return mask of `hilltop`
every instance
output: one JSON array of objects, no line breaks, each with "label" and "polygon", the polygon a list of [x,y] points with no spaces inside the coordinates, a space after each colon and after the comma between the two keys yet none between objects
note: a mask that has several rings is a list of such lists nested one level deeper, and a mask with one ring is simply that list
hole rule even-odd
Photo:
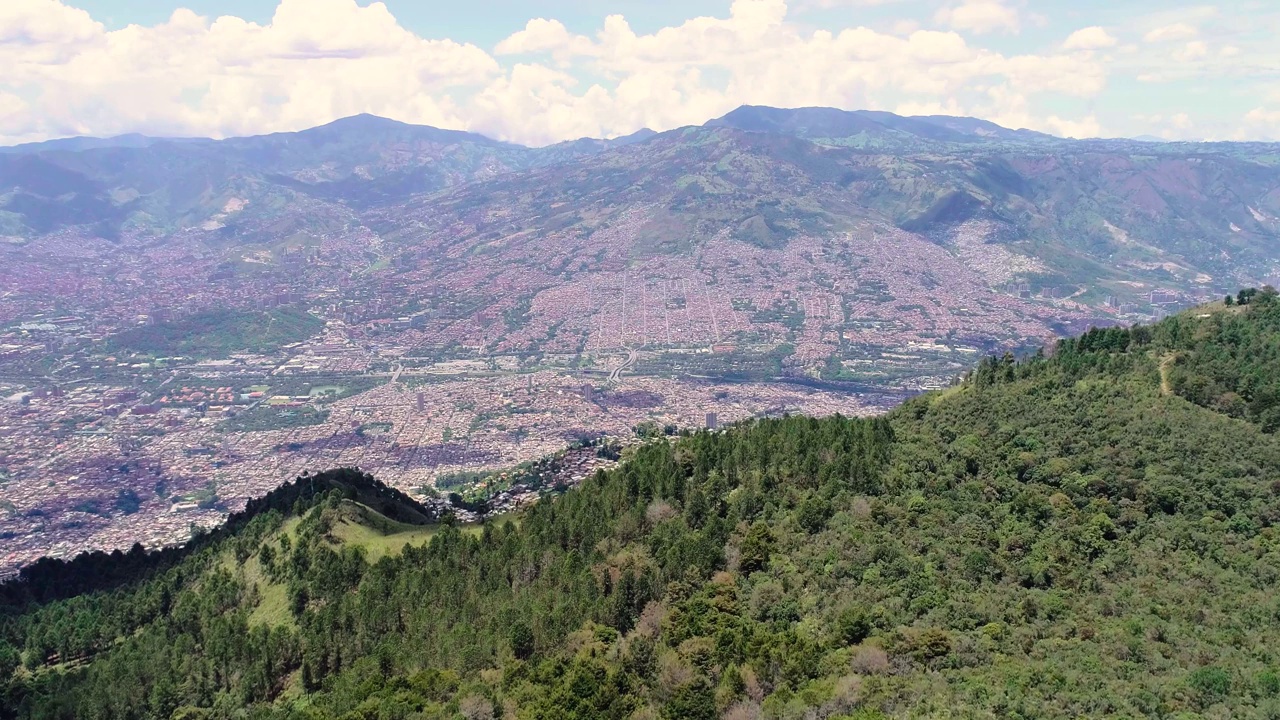
[{"label": "hilltop", "polygon": [[439,520],[438,513],[399,491],[368,475],[352,469],[340,469],[313,475],[309,473],[277,488],[262,497],[249,501],[243,510],[229,515],[224,523],[212,532],[202,532],[185,545],[148,552],[139,544],[126,553],[118,551],[84,553],[68,561],[45,558],[22,569],[17,578],[0,586],[0,600],[10,609],[22,607],[28,603],[37,603],[66,598],[135,583],[146,577],[184,562],[200,565],[200,560],[188,560],[192,556],[209,555],[209,548],[216,548],[243,535],[255,535],[263,523],[271,524],[282,515],[299,515],[330,496],[364,509],[369,513],[368,525],[382,531],[403,531],[435,525]]},{"label": "hilltop", "polygon": [[650,442],[559,498],[536,503],[517,520],[475,528],[403,526],[380,507],[340,489],[264,513],[202,545],[174,565],[116,588],[15,608],[5,621],[0,656],[13,671],[7,705],[25,717],[175,717],[228,717],[249,705],[254,717],[782,718],[971,717],[1269,717],[1280,708],[1280,668],[1273,617],[1280,448],[1275,419],[1280,397],[1272,369],[1280,358],[1280,299],[1268,289],[1147,326],[1094,330],[1027,359],[989,358],[956,387],[915,398],[881,419],[772,419]]}]

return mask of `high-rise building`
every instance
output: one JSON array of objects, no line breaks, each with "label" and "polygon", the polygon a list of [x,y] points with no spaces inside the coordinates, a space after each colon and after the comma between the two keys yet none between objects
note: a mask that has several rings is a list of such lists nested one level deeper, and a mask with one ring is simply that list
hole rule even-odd
[{"label": "high-rise building", "polygon": [[584,384],[582,389],[583,391],[583,395],[585,400],[590,403],[594,402],[594,387],[590,384]]},{"label": "high-rise building", "polygon": [[705,418],[706,428],[713,431],[718,429],[718,420],[716,412],[707,412]]},{"label": "high-rise building", "polygon": [[425,411],[426,401],[425,393],[419,392],[416,399],[417,405],[417,411],[420,413]]}]

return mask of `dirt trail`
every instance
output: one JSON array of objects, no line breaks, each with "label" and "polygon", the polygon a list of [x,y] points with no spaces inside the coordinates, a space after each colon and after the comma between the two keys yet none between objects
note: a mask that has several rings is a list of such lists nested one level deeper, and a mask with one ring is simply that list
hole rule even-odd
[{"label": "dirt trail", "polygon": [[1175,360],[1175,356],[1172,352],[1163,357],[1159,365],[1161,394],[1166,396],[1173,395],[1173,390],[1169,378],[1168,370]]}]

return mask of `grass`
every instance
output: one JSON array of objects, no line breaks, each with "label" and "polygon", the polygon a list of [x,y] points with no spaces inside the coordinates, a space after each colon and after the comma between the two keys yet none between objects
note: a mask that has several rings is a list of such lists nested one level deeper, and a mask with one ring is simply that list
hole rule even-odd
[{"label": "grass", "polygon": [[[241,578],[247,587],[257,586],[260,596],[259,602],[247,620],[250,625],[264,625],[270,627],[293,626],[295,622],[288,605],[287,589],[285,585],[272,582],[266,575],[256,555],[250,558],[243,564],[237,565],[231,551],[227,549],[220,560],[221,566]],[[301,518],[288,518],[274,538],[287,535],[291,541],[296,539],[296,530]]]},{"label": "grass", "polygon": [[[359,546],[365,548],[367,561],[374,564],[383,557],[398,555],[407,546],[421,546],[429,542],[441,529],[441,525],[419,526],[393,521],[362,504],[345,500],[339,511],[340,515],[331,528],[330,533],[338,543]],[[462,527],[464,533],[478,535],[483,532],[483,524],[470,524]],[[515,519],[510,516],[497,516],[490,521],[498,524]]]},{"label": "grass", "polygon": [[375,563],[383,557],[397,555],[408,545],[419,546],[428,543],[438,530],[439,526],[430,526],[385,535],[366,525],[348,520],[343,520],[335,524],[332,533],[342,544],[358,545],[365,548],[367,560],[371,563]]},{"label": "grass", "polygon": [[359,546],[365,548],[368,562],[374,563],[386,556],[398,554],[408,545],[421,545],[427,543],[438,530],[439,526],[417,526],[393,521],[362,504],[345,500],[339,511],[339,518],[333,523],[330,533],[340,544]]},{"label": "grass", "polygon": [[253,557],[245,565],[245,578],[250,583],[256,582],[260,593],[260,600],[248,619],[249,625],[263,625],[271,627],[293,626],[295,622],[290,609],[286,585],[271,582],[263,574],[257,558]]},{"label": "grass", "polygon": [[950,398],[961,394],[964,390],[965,385],[957,385],[934,393],[930,397],[928,401],[931,406],[947,401]]},{"label": "grass", "polygon": [[1175,362],[1177,357],[1175,353],[1168,353],[1159,361],[1160,386],[1162,395],[1167,396],[1173,395],[1173,389],[1169,377],[1169,368]]}]

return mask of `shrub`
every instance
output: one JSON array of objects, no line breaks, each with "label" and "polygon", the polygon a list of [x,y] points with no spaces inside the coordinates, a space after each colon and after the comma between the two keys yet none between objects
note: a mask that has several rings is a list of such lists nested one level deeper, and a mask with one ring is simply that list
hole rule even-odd
[{"label": "shrub", "polygon": [[1196,670],[1190,675],[1189,684],[1206,704],[1225,697],[1230,692],[1231,682],[1231,677],[1224,669],[1214,666],[1206,666]]}]

